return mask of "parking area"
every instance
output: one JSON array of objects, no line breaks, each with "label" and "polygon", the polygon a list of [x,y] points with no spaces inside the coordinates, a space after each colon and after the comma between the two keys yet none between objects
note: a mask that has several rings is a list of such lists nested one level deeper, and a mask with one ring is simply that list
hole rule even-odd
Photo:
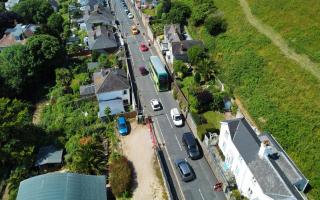
[{"label": "parking area", "polygon": [[121,136],[121,141],[122,149],[124,154],[132,164],[134,169],[134,175],[133,194],[133,198],[138,200],[142,199],[146,199],[161,200],[164,192],[164,189],[161,184],[160,181],[156,175],[155,166],[155,159],[154,151],[152,145],[152,140],[149,131],[148,127],[145,125],[137,124],[135,120],[130,122],[131,128],[131,132],[126,136]]}]

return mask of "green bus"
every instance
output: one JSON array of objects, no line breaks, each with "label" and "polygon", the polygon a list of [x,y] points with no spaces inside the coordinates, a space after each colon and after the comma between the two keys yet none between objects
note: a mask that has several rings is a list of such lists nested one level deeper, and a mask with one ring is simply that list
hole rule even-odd
[{"label": "green bus", "polygon": [[151,76],[154,81],[156,86],[157,86],[158,91],[165,91],[169,90],[169,77],[164,64],[163,64],[158,56],[150,56],[150,66]]}]

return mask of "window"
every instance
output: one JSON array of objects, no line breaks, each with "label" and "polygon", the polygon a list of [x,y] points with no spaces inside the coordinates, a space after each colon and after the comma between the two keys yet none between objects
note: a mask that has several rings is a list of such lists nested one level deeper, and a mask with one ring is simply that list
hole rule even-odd
[{"label": "window", "polygon": [[126,95],[127,94],[127,90],[124,90],[123,93],[123,95]]},{"label": "window", "polygon": [[124,99],[123,102],[124,105],[127,105],[128,103],[128,99]]}]

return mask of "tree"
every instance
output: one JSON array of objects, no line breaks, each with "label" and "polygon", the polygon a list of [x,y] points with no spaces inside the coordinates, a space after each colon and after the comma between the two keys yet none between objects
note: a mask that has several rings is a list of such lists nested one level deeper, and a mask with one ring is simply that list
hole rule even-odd
[{"label": "tree", "polygon": [[211,102],[212,102],[213,98],[211,93],[207,90],[203,90],[199,91],[196,95],[196,105],[195,105],[197,110],[198,110],[199,113],[205,112],[205,111],[209,110]]},{"label": "tree", "polygon": [[15,45],[4,49],[0,54],[0,75],[3,79],[5,85],[2,85],[2,87],[8,87],[7,91],[9,91],[10,96],[13,96],[21,94],[23,90],[26,86],[25,87],[26,82],[29,78],[33,76],[33,71],[30,67],[29,62],[28,52],[25,46],[21,45]]},{"label": "tree", "polygon": [[216,70],[216,63],[213,61],[209,59],[205,59],[201,61],[200,62],[197,67],[197,71],[201,74],[204,79],[204,81],[206,81],[211,80],[214,76],[214,74]]},{"label": "tree", "polygon": [[51,14],[49,18],[48,17],[47,26],[48,26],[50,31],[51,31],[52,35],[57,37],[60,38],[60,34],[64,31],[64,25],[63,27],[64,20],[62,16],[58,13],[54,12],[56,13]]},{"label": "tree", "polygon": [[174,71],[179,78],[184,78],[188,70],[187,66],[182,62],[184,61],[179,60],[175,60],[173,63],[173,65]]},{"label": "tree", "polygon": [[188,49],[187,53],[188,59],[188,60],[192,65],[196,65],[202,60],[207,57],[205,50],[202,46],[196,45]]},{"label": "tree", "polygon": [[24,0],[15,5],[12,10],[19,15],[25,20],[25,23],[29,23],[44,24],[46,23],[48,18],[54,11],[50,4],[49,5],[49,1],[37,0]]},{"label": "tree", "polygon": [[190,16],[191,11],[189,7],[187,5],[180,3],[174,3],[169,12],[166,16],[166,18],[169,23],[177,23],[183,25],[187,24],[187,20]]},{"label": "tree", "polygon": [[109,55],[103,54],[102,54],[98,57],[99,67],[106,68],[111,68],[113,63],[111,62],[108,56]]},{"label": "tree", "polygon": [[157,5],[156,10],[157,18],[160,19],[161,19],[161,18],[164,13],[168,13],[170,11],[171,5],[171,0],[163,0]]},{"label": "tree", "polygon": [[220,15],[214,14],[216,15],[211,15],[206,18],[204,25],[205,26],[207,30],[210,34],[215,36],[226,31],[227,29],[227,22],[223,19],[221,15]]},{"label": "tree", "polygon": [[204,23],[205,20],[209,13],[215,12],[216,10],[215,5],[214,7],[213,2],[209,2],[211,3],[204,3],[200,4],[198,2],[193,9],[193,11],[191,15],[191,19],[192,23],[196,26],[198,26]]}]

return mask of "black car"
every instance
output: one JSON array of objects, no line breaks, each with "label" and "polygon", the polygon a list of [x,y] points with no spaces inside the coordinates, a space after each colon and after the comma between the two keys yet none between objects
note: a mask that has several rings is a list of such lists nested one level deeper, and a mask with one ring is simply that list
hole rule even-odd
[{"label": "black car", "polygon": [[175,163],[177,170],[178,170],[181,177],[182,181],[186,182],[191,181],[195,179],[195,175],[191,167],[187,161],[182,159],[178,159],[180,160],[176,160]]},{"label": "black car", "polygon": [[188,156],[192,159],[196,159],[200,158],[201,155],[195,138],[193,134],[190,132],[186,132],[188,133],[184,133],[182,137],[182,142],[187,152]]}]

